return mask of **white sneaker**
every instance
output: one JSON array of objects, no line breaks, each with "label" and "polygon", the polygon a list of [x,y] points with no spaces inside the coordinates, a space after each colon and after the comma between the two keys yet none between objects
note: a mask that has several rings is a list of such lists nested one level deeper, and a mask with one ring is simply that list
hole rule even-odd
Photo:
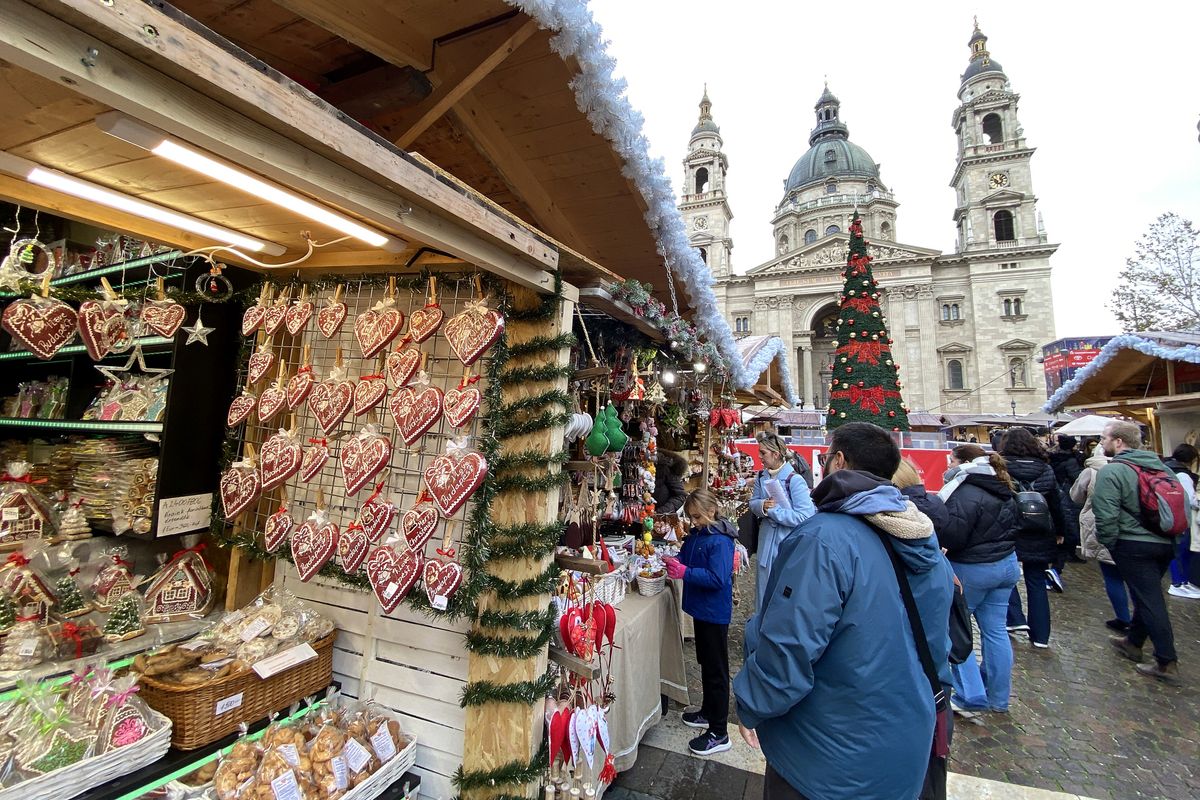
[{"label": "white sneaker", "polygon": [[1200,588],[1190,583],[1186,583],[1177,586],[1173,584],[1168,590],[1168,594],[1172,596],[1189,599],[1200,599]]}]

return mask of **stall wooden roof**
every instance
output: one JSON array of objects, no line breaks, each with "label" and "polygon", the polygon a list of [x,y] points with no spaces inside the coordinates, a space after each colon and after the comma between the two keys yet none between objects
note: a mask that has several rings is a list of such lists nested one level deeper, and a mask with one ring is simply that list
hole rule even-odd
[{"label": "stall wooden roof", "polygon": [[1140,332],[1117,336],[1110,340],[1090,363],[1082,368],[1047,401],[1044,410],[1052,411],[1065,407],[1076,409],[1110,409],[1152,405],[1164,402],[1200,402],[1200,333],[1180,332]]},{"label": "stall wooden roof", "polygon": [[[578,109],[570,82],[579,69],[551,50],[551,34],[501,0],[178,0],[178,10],[133,0],[29,0],[29,4],[71,24],[74,29],[54,32],[68,55],[50,81],[30,76],[30,60],[19,58],[21,30],[11,29],[0,55],[26,67],[5,66],[3,90],[21,112],[0,126],[4,147],[40,162],[276,241],[310,227],[280,210],[245,203],[244,197],[172,170],[145,153],[95,132],[89,120],[112,106],[267,176],[262,132],[234,123],[225,142],[191,118],[166,118],[143,96],[141,113],[92,89],[126,55],[190,89],[331,162],[310,183],[347,172],[399,191],[418,208],[392,230],[417,245],[428,244],[455,195],[468,200],[455,210],[532,269],[562,266],[566,279],[576,285],[618,275],[650,282],[665,296],[667,279],[654,235],[644,220],[645,200],[622,172],[623,161]],[[387,213],[367,214],[359,204],[290,184],[382,228]],[[94,67],[73,70],[67,61],[87,60],[88,36],[99,41]],[[11,0],[13,9],[31,10],[20,0]],[[374,254],[375,261],[404,262]]]}]

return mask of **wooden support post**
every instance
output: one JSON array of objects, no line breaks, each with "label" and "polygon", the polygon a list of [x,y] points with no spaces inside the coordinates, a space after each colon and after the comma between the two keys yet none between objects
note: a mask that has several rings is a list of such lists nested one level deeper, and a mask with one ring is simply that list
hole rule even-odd
[{"label": "wooden support post", "polygon": [[[494,703],[467,708],[463,767],[466,772],[495,769],[514,761],[526,762],[539,750],[543,725],[541,704]],[[502,525],[530,522],[544,524],[557,519],[560,488],[539,492],[511,492],[498,496],[491,505],[493,522]],[[544,650],[535,658],[519,659],[471,653],[468,666],[468,681],[489,681],[500,684],[536,680],[547,669],[547,654]],[[507,327],[509,343],[515,345],[540,336],[553,337],[570,331],[574,304],[564,300],[558,314],[548,320],[532,322],[511,321]],[[489,572],[507,581],[521,581],[540,575],[552,562],[551,555],[540,559],[526,558],[492,561],[488,566]],[[562,448],[564,428],[557,427],[506,440],[504,449],[511,452],[537,451],[549,455]],[[490,591],[478,597],[478,611],[540,611],[548,606],[548,595],[507,600]],[[509,403],[553,389],[566,390],[566,379],[540,382],[526,382],[506,388],[503,401]],[[533,796],[536,786],[498,786],[463,792],[464,800],[480,800],[500,792]],[[513,358],[508,364],[512,368],[550,362],[564,367],[568,363],[570,351],[563,349],[549,358],[544,354]],[[512,289],[517,308],[533,308],[540,300],[535,293],[519,288]],[[476,626],[482,634],[505,637],[511,630]],[[529,467],[528,475],[545,474],[545,467]]]}]

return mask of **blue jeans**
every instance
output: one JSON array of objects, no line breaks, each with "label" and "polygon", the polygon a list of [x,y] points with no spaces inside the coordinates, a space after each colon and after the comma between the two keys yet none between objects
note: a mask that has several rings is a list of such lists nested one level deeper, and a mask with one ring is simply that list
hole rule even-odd
[{"label": "blue jeans", "polygon": [[1046,585],[1047,578],[1044,571],[1050,567],[1048,562],[1022,562],[1028,605],[1028,619],[1023,611],[1020,596],[1015,586],[1011,590],[1006,623],[1011,626],[1028,624],[1030,641],[1040,644],[1048,644],[1051,628],[1050,608]]},{"label": "blue jeans", "polygon": [[1099,566],[1104,582],[1105,590],[1112,606],[1117,619],[1127,624],[1131,622],[1128,591],[1120,571],[1114,564],[1110,564],[1100,561]]},{"label": "blue jeans", "polygon": [[1176,586],[1190,582],[1197,585],[1200,575],[1192,575],[1192,555],[1190,550],[1191,538],[1190,532],[1178,537],[1175,556],[1170,565],[1171,577],[1171,583]]},{"label": "blue jeans", "polygon": [[982,668],[973,653],[962,664],[953,666],[954,690],[961,704],[967,707],[1007,710],[1011,692],[1012,648],[1005,626],[1008,599],[1019,577],[1019,567],[1014,553],[998,561],[987,563],[951,563],[963,587],[965,600],[979,627]]}]

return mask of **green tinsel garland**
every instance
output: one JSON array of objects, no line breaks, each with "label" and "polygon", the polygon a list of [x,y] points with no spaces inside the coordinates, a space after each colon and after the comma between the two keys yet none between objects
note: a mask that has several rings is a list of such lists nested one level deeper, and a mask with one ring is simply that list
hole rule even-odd
[{"label": "green tinsel garland", "polygon": [[548,670],[539,678],[532,681],[524,681],[507,684],[498,687],[490,682],[465,684],[459,704],[463,707],[478,706],[493,703],[512,703],[528,705],[538,702],[553,690],[558,680],[557,670]]},{"label": "green tinsel garland", "polygon": [[518,582],[509,581],[493,576],[489,576],[489,588],[493,589],[502,599],[510,600],[550,593],[556,585],[560,569],[552,562],[541,575]]},{"label": "green tinsel garland", "polygon": [[567,333],[554,337],[539,336],[510,347],[510,357],[514,358],[570,348],[577,344],[577,340],[573,333]]},{"label": "green tinsel garland", "polygon": [[460,792],[500,785],[524,784],[539,779],[548,766],[548,746],[545,740],[535,757],[526,762],[515,760],[493,770],[466,772],[460,766],[453,779]]},{"label": "green tinsel garland", "polygon": [[518,630],[530,631],[543,629],[555,622],[556,614],[552,606],[542,611],[485,611],[480,613],[477,620],[480,626],[493,628],[506,627]]},{"label": "green tinsel garland", "polygon": [[551,534],[542,539],[526,540],[497,541],[493,540],[490,545],[491,557],[498,559],[506,559],[527,558],[540,559],[554,552],[562,533],[561,526],[556,526]]},{"label": "green tinsel garland", "polygon": [[534,477],[517,474],[499,476],[495,479],[496,493],[502,493],[517,490],[525,492],[543,492],[568,483],[571,475],[560,471]]},{"label": "green tinsel garland", "polygon": [[523,636],[499,637],[483,634],[476,630],[469,631],[466,636],[466,647],[472,652],[517,659],[531,658],[537,655],[546,647],[551,637],[551,630],[548,626],[535,636]]},{"label": "green tinsel garland", "polygon": [[[553,389],[540,394],[527,397],[504,405],[501,409],[502,416],[507,417],[521,412],[541,409],[550,405],[555,405],[565,408],[570,407],[572,400],[571,396],[563,390]],[[502,434],[496,434],[503,437]]]},{"label": "green tinsel garland", "polygon": [[490,463],[491,468],[499,472],[515,468],[548,465],[561,465],[567,463],[570,454],[565,451],[561,451],[548,458],[544,454],[537,451],[524,451],[517,453],[500,455],[494,463]]},{"label": "green tinsel garland", "polygon": [[516,368],[503,372],[499,377],[502,386],[506,386],[530,382],[545,382],[563,378],[569,378],[575,373],[571,366],[544,365],[542,366],[524,367]]}]

